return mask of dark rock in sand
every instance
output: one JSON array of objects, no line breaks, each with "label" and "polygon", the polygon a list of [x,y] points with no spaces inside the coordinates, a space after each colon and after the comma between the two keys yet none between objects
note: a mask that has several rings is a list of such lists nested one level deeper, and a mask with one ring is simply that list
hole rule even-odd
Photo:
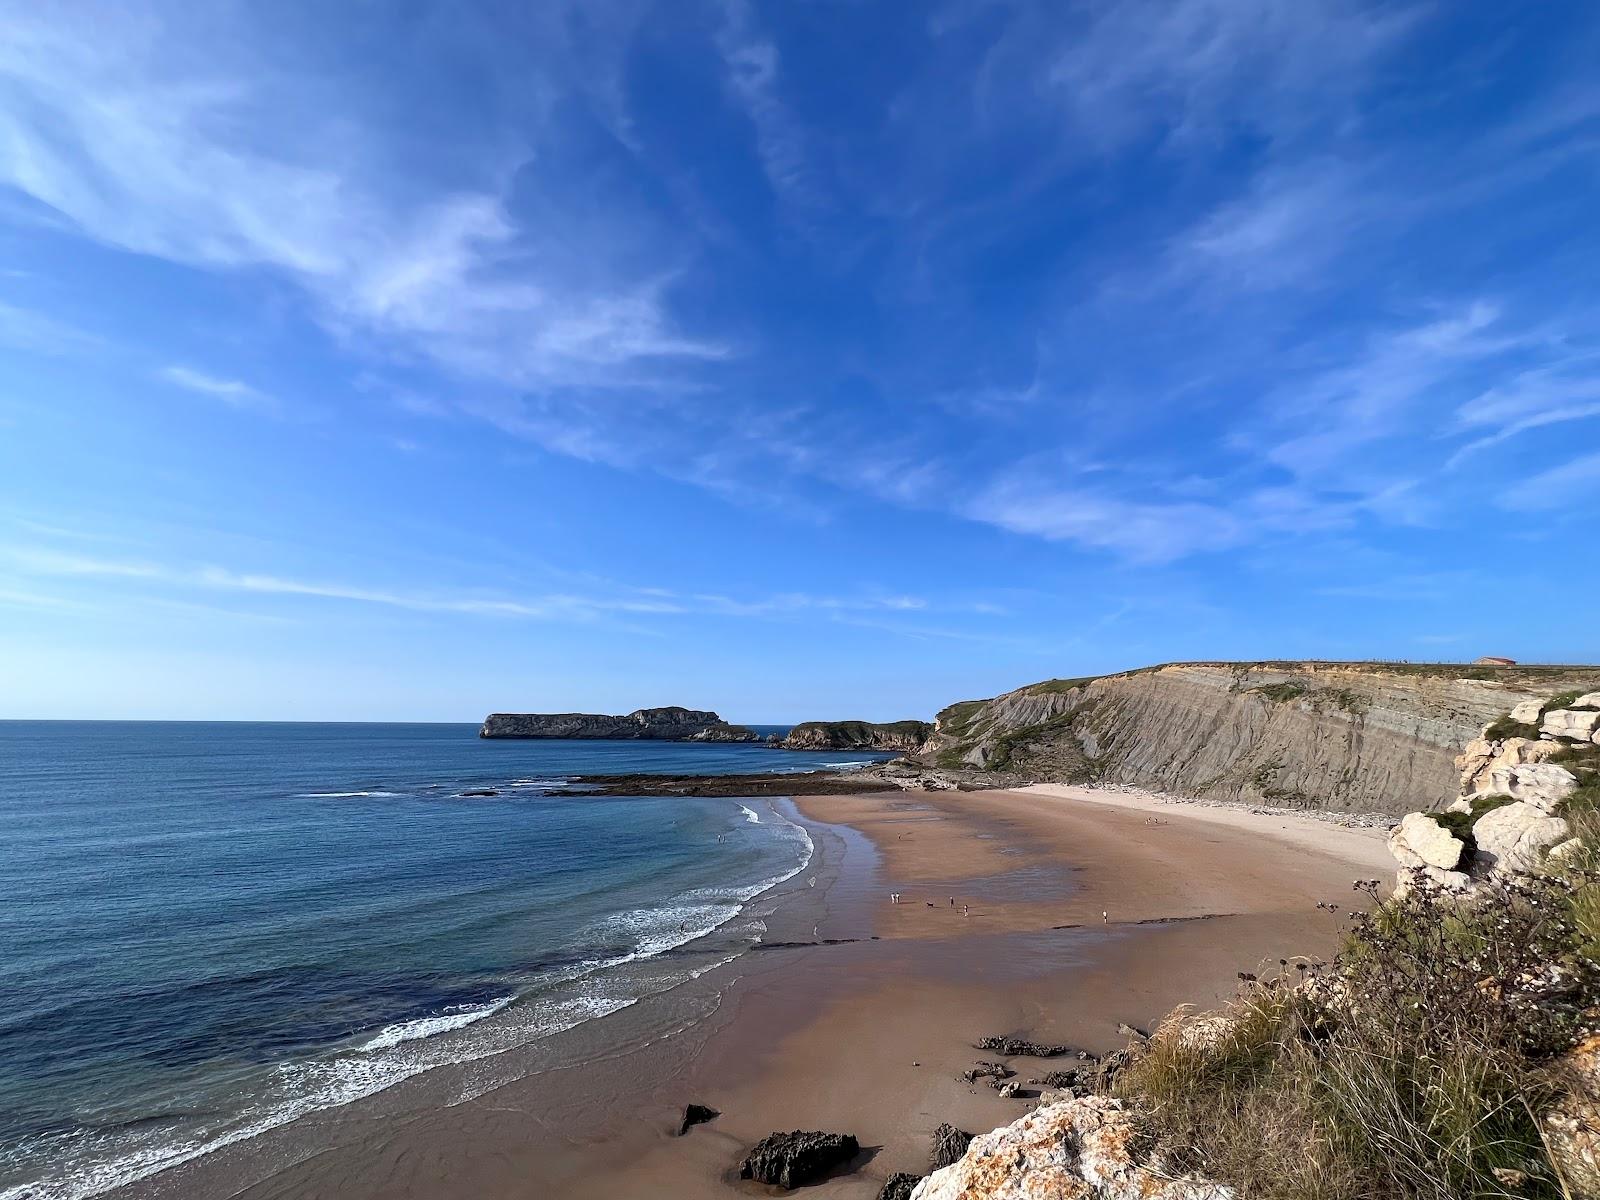
[{"label": "dark rock in sand", "polygon": [[1001,1081],[1012,1076],[1014,1072],[1002,1064],[981,1061],[963,1073],[963,1077],[967,1083],[972,1083],[982,1078],[989,1078],[995,1081]]},{"label": "dark rock in sand", "polygon": [[1096,1085],[1099,1090],[1108,1091],[1116,1076],[1132,1059],[1132,1055],[1126,1050],[1118,1050],[1110,1053],[1100,1060],[1096,1070]]},{"label": "dark rock in sand", "polygon": [[686,1106],[678,1136],[686,1134],[690,1128],[698,1124],[705,1123],[715,1119],[721,1115],[719,1111],[707,1106],[692,1103]]},{"label": "dark rock in sand", "polygon": [[757,1144],[740,1166],[740,1178],[792,1189],[821,1176],[833,1168],[854,1158],[859,1152],[859,1143],[853,1135],[808,1131],[774,1132]]},{"label": "dark rock in sand", "polygon": [[963,1157],[974,1136],[945,1122],[935,1129],[932,1136],[931,1170],[937,1171],[958,1161]]},{"label": "dark rock in sand", "polygon": [[1072,1090],[1079,1089],[1085,1081],[1083,1077],[1084,1073],[1076,1069],[1050,1071],[1040,1078],[1028,1080],[1030,1083],[1048,1088],[1060,1090]]},{"label": "dark rock in sand", "polygon": [[916,1186],[924,1177],[904,1172],[897,1172],[888,1179],[879,1193],[878,1200],[908,1200]]},{"label": "dark rock in sand", "polygon": [[1067,1053],[1071,1049],[1067,1046],[1037,1043],[1017,1038],[993,1036],[983,1038],[976,1043],[977,1048],[996,1052],[1010,1056],[1053,1057]]}]

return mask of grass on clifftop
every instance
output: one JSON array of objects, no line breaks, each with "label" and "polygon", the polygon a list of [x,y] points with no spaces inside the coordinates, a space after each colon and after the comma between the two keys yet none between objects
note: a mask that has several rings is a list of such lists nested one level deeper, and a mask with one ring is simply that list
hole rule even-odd
[{"label": "grass on clifftop", "polygon": [[1562,1197],[1567,1186],[1542,1137],[1538,1118],[1564,1086],[1552,1063],[1596,1020],[1600,973],[1589,949],[1583,908],[1595,897],[1597,874],[1583,866],[1493,893],[1483,902],[1466,908],[1420,892],[1357,917],[1345,950],[1333,964],[1295,964],[1263,982],[1247,977],[1222,1026],[1190,1025],[1185,1012],[1175,1013],[1114,1077],[1113,1091],[1148,1111],[1150,1137],[1173,1164],[1235,1187],[1241,1200],[1455,1200],[1460,1197]]}]

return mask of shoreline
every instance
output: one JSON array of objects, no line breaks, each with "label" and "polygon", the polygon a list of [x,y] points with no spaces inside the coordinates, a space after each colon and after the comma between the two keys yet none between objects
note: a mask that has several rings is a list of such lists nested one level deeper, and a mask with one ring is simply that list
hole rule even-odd
[{"label": "shoreline", "polygon": [[[1348,904],[1351,881],[1388,857],[1380,836],[1304,817],[1301,829],[1280,818],[1114,793],[1080,796],[1030,788],[996,792],[902,792],[797,797],[794,804],[816,846],[810,865],[748,906],[767,915],[766,951],[744,953],[695,980],[549,1039],[547,1066],[452,1103],[450,1086],[473,1074],[471,1063],[439,1069],[108,1193],[115,1196],[402,1197],[577,1195],[696,1197],[764,1194],[731,1177],[745,1149],[774,1129],[816,1128],[855,1133],[868,1149],[855,1171],[808,1189],[817,1196],[870,1197],[893,1171],[925,1171],[928,1132],[945,1121],[978,1133],[1019,1117],[1029,1105],[960,1077],[980,1057],[972,1042],[986,1035],[1024,1036],[1101,1053],[1120,1045],[1119,1023],[1147,1026],[1179,1003],[1213,1004],[1231,994],[1235,975],[1270,958],[1332,949],[1341,922],[1314,908],[1318,899]],[[709,1104],[724,1116],[678,1139],[676,1124],[686,1103]],[[1011,1061],[1021,1081],[1051,1069],[1044,1059]],[[890,889],[911,901],[890,906]]]}]

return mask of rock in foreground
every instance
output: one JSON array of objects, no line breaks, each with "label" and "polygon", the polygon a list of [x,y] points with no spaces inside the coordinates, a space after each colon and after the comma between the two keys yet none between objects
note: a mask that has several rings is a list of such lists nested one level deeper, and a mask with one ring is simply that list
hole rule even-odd
[{"label": "rock in foreground", "polygon": [[686,1106],[679,1130],[679,1136],[686,1134],[693,1126],[711,1121],[721,1116],[720,1111],[705,1105],[692,1103]]},{"label": "rock in foreground", "polygon": [[1136,1129],[1134,1118],[1114,1099],[1096,1096],[1070,1100],[1039,1109],[1009,1125],[976,1138],[962,1160],[927,1177],[911,1195],[914,1200],[1231,1200],[1232,1189],[1189,1177],[1174,1177],[1159,1164],[1142,1162],[1135,1153]]},{"label": "rock in foreground", "polygon": [[965,1154],[974,1138],[972,1134],[946,1123],[936,1128],[932,1136],[931,1163],[931,1170],[939,1170],[956,1162]]},{"label": "rock in foreground", "polygon": [[859,1144],[853,1135],[809,1131],[773,1132],[758,1143],[740,1166],[739,1177],[791,1189],[816,1179],[859,1154]]},{"label": "rock in foreground", "polygon": [[925,1177],[904,1172],[896,1172],[886,1181],[878,1196],[878,1200],[909,1200],[916,1186]]}]

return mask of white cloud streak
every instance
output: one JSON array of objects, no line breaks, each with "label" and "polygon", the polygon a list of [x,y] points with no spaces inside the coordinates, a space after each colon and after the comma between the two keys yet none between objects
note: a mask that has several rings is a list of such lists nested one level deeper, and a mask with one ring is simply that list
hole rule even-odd
[{"label": "white cloud streak", "polygon": [[45,206],[38,213],[110,246],[220,271],[264,266],[303,287],[323,324],[347,339],[388,354],[430,358],[463,373],[513,385],[595,385],[639,381],[630,368],[673,360],[713,360],[728,354],[726,346],[677,332],[665,304],[674,269],[666,262],[642,271],[610,261],[617,230],[526,226],[509,211],[505,195],[521,156],[509,157],[461,180],[423,188],[399,180],[382,164],[381,147],[353,146],[334,113],[317,109],[318,79],[267,60],[241,10],[211,10],[218,20],[201,22],[178,4],[100,8],[91,38],[58,6],[11,9],[0,53],[0,180]]},{"label": "white cloud streak", "polygon": [[271,399],[252,386],[239,380],[223,378],[183,365],[170,365],[157,372],[159,378],[191,392],[210,397],[236,408],[250,408],[271,405]]}]

